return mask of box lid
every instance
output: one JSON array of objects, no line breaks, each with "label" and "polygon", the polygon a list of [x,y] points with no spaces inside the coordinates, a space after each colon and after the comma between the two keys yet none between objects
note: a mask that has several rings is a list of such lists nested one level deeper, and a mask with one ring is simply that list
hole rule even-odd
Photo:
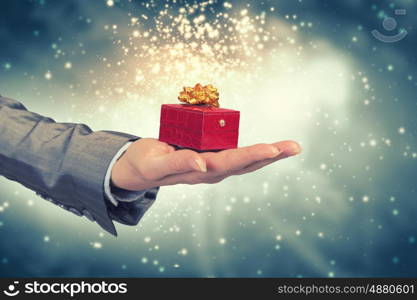
[{"label": "box lid", "polygon": [[170,107],[170,108],[174,109],[178,109],[196,112],[205,113],[233,113],[237,113],[240,111],[230,109],[214,107],[212,106],[197,105],[183,104],[163,104],[162,106]]},{"label": "box lid", "polygon": [[180,104],[163,104],[161,110],[161,126],[166,126],[180,128],[187,131],[195,131],[200,132],[215,131],[221,134],[221,132],[233,130],[238,130],[239,126],[240,111],[234,110],[207,106],[203,106]]}]

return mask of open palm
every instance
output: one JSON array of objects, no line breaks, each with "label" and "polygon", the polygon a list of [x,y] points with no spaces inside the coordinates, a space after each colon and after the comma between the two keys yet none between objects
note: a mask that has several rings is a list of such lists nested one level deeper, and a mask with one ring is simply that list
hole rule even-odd
[{"label": "open palm", "polygon": [[250,146],[216,152],[206,152],[200,153],[186,149],[177,150],[169,144],[150,138],[143,138],[133,143],[115,165],[112,171],[112,184],[120,188],[131,190],[141,190],[153,187],[178,184],[216,183],[232,175],[239,175],[252,172],[276,161],[300,153],[301,149],[295,141],[283,141],[271,144],[258,144]]}]

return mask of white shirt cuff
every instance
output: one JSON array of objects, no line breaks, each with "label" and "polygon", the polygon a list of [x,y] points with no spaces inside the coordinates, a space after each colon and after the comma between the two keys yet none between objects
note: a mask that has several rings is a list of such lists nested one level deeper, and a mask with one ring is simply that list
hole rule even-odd
[{"label": "white shirt cuff", "polygon": [[106,196],[114,206],[118,206],[118,202],[113,196],[110,188],[111,172],[113,168],[113,167],[117,161],[124,153],[133,142],[128,142],[118,151],[110,163],[105,176],[104,185],[104,191]]}]

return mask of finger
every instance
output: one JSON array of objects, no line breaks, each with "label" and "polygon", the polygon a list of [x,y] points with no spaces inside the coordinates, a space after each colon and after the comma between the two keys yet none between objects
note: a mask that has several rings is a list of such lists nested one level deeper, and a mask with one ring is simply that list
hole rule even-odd
[{"label": "finger", "polygon": [[169,145],[167,145],[167,149],[169,153],[176,151],[176,150],[173,146]]},{"label": "finger", "polygon": [[298,154],[301,153],[302,149],[300,145],[296,142],[291,140],[286,140],[288,141],[283,141],[272,144],[274,145],[280,149],[281,149],[281,151],[285,156],[286,157],[293,156]]},{"label": "finger", "polygon": [[[192,171],[169,175],[161,179],[159,183],[161,185],[187,184],[210,183],[215,183],[220,181],[231,175],[237,175],[252,172],[276,161],[282,159],[298,154],[301,150],[300,146],[295,142],[291,141],[282,141],[271,145],[273,145],[281,150],[281,152],[278,156],[271,158],[253,162],[237,170],[232,172],[230,168],[227,172],[221,172],[210,170],[206,173]],[[200,154],[207,160],[207,165],[209,162],[208,156],[209,157],[220,154],[221,153],[213,153],[209,152]],[[230,149],[225,151],[231,151]]]},{"label": "finger", "polygon": [[301,150],[300,146],[295,141],[283,141],[272,144],[261,144],[235,149],[227,150],[217,153],[208,153],[206,158],[208,169],[218,173],[226,173],[235,172],[248,166],[255,162],[278,157],[281,153],[285,153],[286,156],[291,156],[300,152]]},{"label": "finger", "polygon": [[262,161],[256,162],[248,166],[233,173],[233,175],[240,175],[256,171],[268,165],[288,157],[288,156],[283,155],[279,155],[279,157],[275,159],[267,159]]},{"label": "finger", "polygon": [[196,152],[189,150],[177,150],[179,151],[174,151],[167,154],[149,159],[148,164],[148,170],[145,172],[150,176],[148,177],[156,180],[161,179],[165,177],[170,175],[193,171],[203,172],[207,171],[205,160]]},{"label": "finger", "polygon": [[282,153],[278,156],[276,158],[268,159],[261,161],[256,162],[234,173],[234,175],[241,175],[247,173],[253,172],[270,164],[275,162],[298,154],[301,152],[301,148],[297,143],[286,141],[285,143],[281,142],[279,146],[282,150]]},{"label": "finger", "polygon": [[187,172],[178,174],[169,175],[158,181],[158,185],[165,185],[186,184],[190,184],[211,183],[216,183],[229,176],[223,175],[218,175],[214,173],[209,173],[211,172],[204,173],[196,171]]},{"label": "finger", "polygon": [[202,156],[205,157],[207,164],[207,168],[211,171],[221,174],[222,173],[226,173],[238,170],[254,162],[266,159],[275,157],[279,155],[281,151],[276,146],[267,144],[256,144],[256,145],[234,149],[226,150],[220,152],[214,153],[202,153]]}]

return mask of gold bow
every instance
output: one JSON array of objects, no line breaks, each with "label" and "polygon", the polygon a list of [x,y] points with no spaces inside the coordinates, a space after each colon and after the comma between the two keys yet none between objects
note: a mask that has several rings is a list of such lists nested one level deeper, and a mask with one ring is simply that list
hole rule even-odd
[{"label": "gold bow", "polygon": [[194,105],[207,105],[217,107],[219,107],[219,94],[216,88],[211,84],[203,86],[199,83],[197,83],[194,88],[190,87],[184,87],[179,96],[178,99],[182,102]]}]

